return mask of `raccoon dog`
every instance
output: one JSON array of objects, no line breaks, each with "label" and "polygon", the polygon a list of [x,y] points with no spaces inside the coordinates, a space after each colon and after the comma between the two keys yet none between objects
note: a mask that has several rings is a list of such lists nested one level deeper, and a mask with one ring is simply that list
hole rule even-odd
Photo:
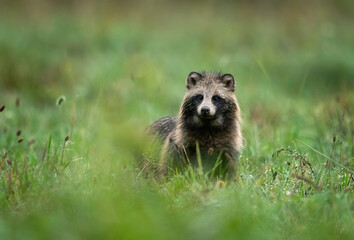
[{"label": "raccoon dog", "polygon": [[225,74],[209,72],[192,72],[188,75],[186,83],[187,91],[183,99],[178,116],[170,116],[162,118],[158,120],[148,127],[148,132],[155,135],[163,141],[163,145],[160,162],[159,173],[166,174],[168,169],[180,169],[187,165],[198,166],[201,161],[203,169],[213,170],[218,169],[217,174],[224,176],[233,176],[236,169],[236,165],[242,145],[241,121],[240,110],[235,94],[235,82],[234,77],[230,74]]}]

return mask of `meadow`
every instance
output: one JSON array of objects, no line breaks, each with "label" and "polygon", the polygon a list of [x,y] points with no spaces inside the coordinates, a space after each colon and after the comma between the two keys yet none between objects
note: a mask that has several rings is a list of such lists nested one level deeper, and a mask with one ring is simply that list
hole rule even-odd
[{"label": "meadow", "polygon": [[[0,14],[0,239],[290,239],[354,239],[354,164],[353,157],[354,121],[354,36],[353,27],[354,5],[350,0],[302,1],[137,1],[131,2],[97,1],[24,1],[2,1]],[[171,175],[162,182],[142,174],[136,163],[136,154],[146,148],[145,128],[160,117],[177,114],[185,91],[185,80],[189,72],[202,70],[232,73],[236,80],[236,93],[242,113],[245,146],[239,160],[236,178],[225,182],[194,169]]]}]

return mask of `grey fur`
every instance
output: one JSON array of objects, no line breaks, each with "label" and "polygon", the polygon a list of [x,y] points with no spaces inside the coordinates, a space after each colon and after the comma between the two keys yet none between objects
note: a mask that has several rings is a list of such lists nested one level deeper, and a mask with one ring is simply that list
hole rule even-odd
[{"label": "grey fur", "polygon": [[243,140],[241,130],[241,115],[239,106],[234,93],[235,87],[235,81],[231,74],[212,73],[202,72],[200,73],[192,72],[188,75],[186,83],[187,91],[182,102],[178,116],[171,116],[160,119],[152,124],[148,129],[148,131],[160,137],[164,143],[161,155],[161,163],[160,172],[164,175],[167,171],[168,167],[182,167],[186,164],[196,165],[196,154],[197,142],[199,145],[203,164],[213,166],[220,153],[222,164],[226,170],[225,174],[233,175],[234,174],[238,157],[243,145]]}]

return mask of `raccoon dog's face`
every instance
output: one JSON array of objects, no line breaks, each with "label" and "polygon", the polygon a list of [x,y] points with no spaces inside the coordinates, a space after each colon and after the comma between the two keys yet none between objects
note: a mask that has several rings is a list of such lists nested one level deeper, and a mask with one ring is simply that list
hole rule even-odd
[{"label": "raccoon dog's face", "polygon": [[181,109],[181,114],[186,125],[190,127],[223,127],[232,116],[237,109],[237,102],[234,94],[235,86],[235,82],[233,76],[230,74],[208,73],[203,73],[191,72],[187,78],[187,91]]}]

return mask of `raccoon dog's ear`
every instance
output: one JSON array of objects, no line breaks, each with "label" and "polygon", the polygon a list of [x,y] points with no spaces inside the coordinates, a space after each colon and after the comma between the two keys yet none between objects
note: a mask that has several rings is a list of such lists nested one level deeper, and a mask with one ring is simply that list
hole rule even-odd
[{"label": "raccoon dog's ear", "polygon": [[187,89],[190,89],[194,87],[197,83],[197,82],[202,80],[202,75],[200,73],[194,72],[192,72],[188,75],[187,80],[187,86],[186,84]]},{"label": "raccoon dog's ear", "polygon": [[234,77],[230,74],[223,74],[221,77],[221,81],[227,89],[233,92],[234,92],[235,88],[235,82]]}]

